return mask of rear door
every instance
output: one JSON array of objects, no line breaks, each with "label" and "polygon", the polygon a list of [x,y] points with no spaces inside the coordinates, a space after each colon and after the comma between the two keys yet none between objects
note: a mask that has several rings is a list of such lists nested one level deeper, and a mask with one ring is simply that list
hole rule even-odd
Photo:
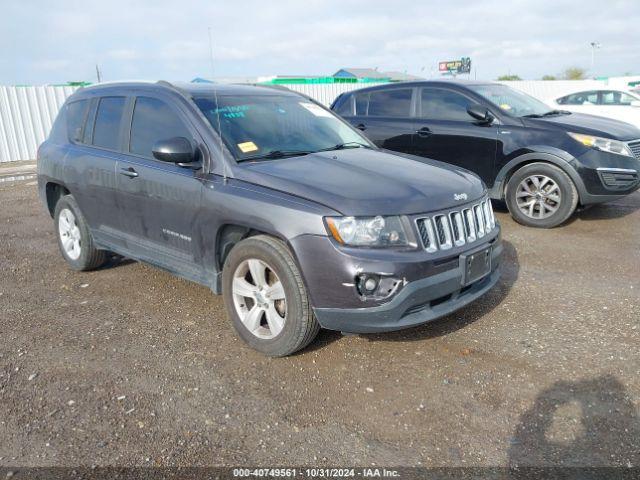
[{"label": "rear door", "polygon": [[358,128],[374,143],[379,147],[401,152],[412,153],[412,139],[414,131],[414,121],[413,117],[415,110],[414,88],[402,88],[394,87],[392,88],[355,93],[353,103],[354,112],[353,116],[343,115],[351,124]]},{"label": "rear door", "polygon": [[194,279],[201,273],[196,256],[196,219],[200,208],[202,183],[200,171],[157,160],[153,157],[152,148],[157,141],[177,137],[185,137],[197,145],[202,142],[195,140],[197,133],[190,124],[187,114],[177,107],[170,97],[154,93],[137,96],[131,99],[130,110],[131,120],[124,155],[117,165],[117,183],[119,199],[122,207],[121,221],[126,240],[127,249],[138,258],[160,265]]},{"label": "rear door", "polygon": [[105,97],[69,103],[67,113],[67,128],[71,145],[66,161],[67,170],[64,175],[71,181],[69,186],[98,243],[103,246],[121,246],[115,174],[117,161],[120,155],[123,135],[122,128],[122,120],[125,110],[126,96],[105,96]]},{"label": "rear door", "polygon": [[467,112],[467,107],[476,101],[459,91],[443,87],[424,87],[420,89],[418,116],[415,121],[415,133],[413,143],[416,154],[466,168],[476,173],[491,187],[494,180],[494,166],[496,154],[498,129],[498,121],[491,124],[479,124]]}]

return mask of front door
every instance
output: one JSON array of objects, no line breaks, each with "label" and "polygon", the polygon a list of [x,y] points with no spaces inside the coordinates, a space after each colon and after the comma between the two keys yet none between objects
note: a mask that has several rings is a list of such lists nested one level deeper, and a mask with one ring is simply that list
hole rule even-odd
[{"label": "front door", "polygon": [[596,115],[602,114],[597,112],[599,112],[599,91],[585,91],[572,94],[559,99],[557,103],[562,107],[559,107],[573,112]]},{"label": "front door", "polygon": [[494,180],[494,164],[496,155],[498,128],[497,124],[478,124],[467,112],[467,106],[475,101],[460,92],[451,89],[438,87],[426,87],[421,89],[419,97],[420,101],[414,128],[413,147],[417,155],[438,160],[465,168],[479,175],[489,188]]},{"label": "front door", "polygon": [[152,154],[153,145],[158,141],[176,137],[184,137],[193,141],[196,133],[188,124],[186,116],[170,104],[170,100],[149,96],[140,96],[132,100],[132,112],[131,129],[126,154],[118,163],[116,173],[119,197],[122,206],[121,215],[121,224],[128,250],[136,257],[164,267],[189,278],[198,280],[202,273],[197,245],[198,240],[195,228],[197,216],[200,210],[202,182],[199,171],[156,160]]},{"label": "front door", "polygon": [[630,123],[636,126],[640,126],[640,108],[631,105],[636,99],[627,93],[619,91],[601,91],[599,99],[600,105],[600,111],[599,115]]}]

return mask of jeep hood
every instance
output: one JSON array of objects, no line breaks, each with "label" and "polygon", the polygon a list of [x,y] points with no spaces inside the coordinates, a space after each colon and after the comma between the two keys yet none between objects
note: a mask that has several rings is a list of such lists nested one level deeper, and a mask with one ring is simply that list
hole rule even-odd
[{"label": "jeep hood", "polygon": [[524,124],[538,127],[542,126],[551,125],[558,127],[566,131],[587,134],[607,138],[625,141],[640,139],[640,130],[636,127],[628,123],[613,119],[598,116],[579,113],[573,113],[565,115],[559,115],[541,118],[522,118]]},{"label": "jeep hood", "polygon": [[383,151],[358,148],[311,154],[303,156],[240,163],[233,173],[237,179],[295,195],[326,206],[345,215],[366,216],[425,213],[449,208],[480,198],[485,191],[482,181],[474,174],[466,170],[439,162],[409,155],[390,153]]}]

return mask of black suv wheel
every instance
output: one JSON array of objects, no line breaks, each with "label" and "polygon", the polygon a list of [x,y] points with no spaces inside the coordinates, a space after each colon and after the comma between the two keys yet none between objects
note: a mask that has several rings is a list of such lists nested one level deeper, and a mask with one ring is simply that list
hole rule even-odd
[{"label": "black suv wheel", "polygon": [[235,328],[244,341],[257,350],[267,355],[276,357],[288,355],[308,345],[316,336],[320,327],[313,314],[303,281],[292,256],[284,243],[270,236],[260,235],[240,241],[231,251],[225,261],[223,272],[223,292],[226,308]]},{"label": "black suv wheel", "polygon": [[578,193],[570,177],[561,169],[551,164],[539,162],[527,165],[516,171],[511,177],[507,185],[505,195],[505,201],[511,215],[517,222],[527,226],[542,228],[553,228],[565,222],[575,211],[578,201]]}]

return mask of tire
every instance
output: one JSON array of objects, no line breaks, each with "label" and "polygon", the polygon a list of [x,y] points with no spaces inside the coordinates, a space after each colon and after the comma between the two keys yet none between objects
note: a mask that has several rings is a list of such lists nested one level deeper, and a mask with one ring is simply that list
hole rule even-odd
[{"label": "tire", "polygon": [[512,218],[519,223],[527,226],[539,228],[552,228],[562,224],[574,213],[579,199],[578,192],[571,178],[560,168],[548,163],[536,162],[522,167],[512,175],[507,184],[505,194],[505,201]]},{"label": "tire", "polygon": [[[55,206],[54,215],[55,230],[58,243],[62,255],[71,268],[78,271],[92,270],[100,267],[107,261],[107,251],[96,249],[86,221],[72,195],[65,195],[60,198]],[[77,239],[77,243],[71,242],[78,247],[71,250],[64,245],[69,245],[69,239]],[[68,233],[70,229],[72,233]]]},{"label": "tire", "polygon": [[[287,246],[281,241],[267,235],[258,235],[244,240],[235,245],[225,260],[223,270],[223,295],[228,315],[240,337],[250,346],[268,356],[275,357],[287,356],[307,346],[318,334],[320,327],[313,314],[305,286],[296,264]],[[264,281],[254,280],[252,272],[257,272],[256,277],[263,277]],[[276,288],[278,280],[283,289]],[[247,296],[238,295],[245,292]],[[261,289],[255,288],[263,284]]]}]

